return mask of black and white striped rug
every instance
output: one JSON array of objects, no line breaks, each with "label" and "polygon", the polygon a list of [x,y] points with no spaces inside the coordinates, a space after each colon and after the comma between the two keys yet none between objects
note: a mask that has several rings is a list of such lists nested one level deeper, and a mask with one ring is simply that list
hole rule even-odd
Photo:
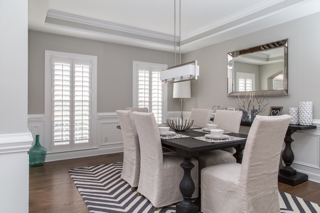
[{"label": "black and white striped rug", "polygon": [[[122,162],[81,168],[69,170],[69,173],[87,206],[90,212],[126,213],[154,213],[152,204],[143,196],[137,196],[137,193],[131,191],[131,186],[124,181],[121,181]],[[291,212],[300,213],[313,213],[320,212],[320,205],[307,201],[295,196],[279,191],[279,196],[281,211],[283,213]],[[156,211],[158,213],[168,213],[175,212],[175,205],[169,207],[163,208]]]}]

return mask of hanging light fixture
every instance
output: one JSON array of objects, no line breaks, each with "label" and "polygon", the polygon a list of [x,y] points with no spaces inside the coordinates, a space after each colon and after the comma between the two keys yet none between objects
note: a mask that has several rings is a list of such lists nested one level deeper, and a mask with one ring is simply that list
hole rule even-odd
[{"label": "hanging light fixture", "polygon": [[181,0],[179,0],[179,51],[180,59],[179,61],[180,65],[176,65],[176,0],[174,0],[174,56],[175,66],[169,68],[165,70],[160,73],[160,79],[163,83],[167,83],[171,82],[172,83],[186,81],[195,80],[198,78],[199,74],[199,67],[196,60],[188,63],[181,64]]}]

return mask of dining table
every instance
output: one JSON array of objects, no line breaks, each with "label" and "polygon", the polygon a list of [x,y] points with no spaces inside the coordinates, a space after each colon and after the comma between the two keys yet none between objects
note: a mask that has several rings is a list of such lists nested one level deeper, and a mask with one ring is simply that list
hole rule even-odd
[{"label": "dining table", "polygon": [[184,169],[184,175],[180,183],[180,190],[184,200],[176,205],[176,213],[199,213],[199,206],[195,205],[192,201],[191,197],[195,190],[195,185],[191,176],[191,171],[194,166],[190,159],[195,158],[205,152],[212,150],[234,147],[236,149],[236,153],[234,155],[238,163],[242,163],[242,157],[243,151],[246,141],[247,135],[243,134],[235,133],[225,133],[223,134],[230,136],[226,139],[217,141],[218,142],[213,142],[213,140],[206,140],[205,135],[209,133],[203,131],[199,128],[200,129],[191,129],[184,131],[180,132],[176,132],[178,135],[187,136],[189,137],[171,137],[161,137],[161,142],[163,147],[167,148],[174,151],[184,159],[180,166]]},{"label": "dining table", "polygon": [[[191,198],[195,190],[195,185],[193,180],[191,176],[191,171],[194,167],[194,165],[191,161],[192,158],[195,158],[205,152],[212,150],[234,147],[236,151],[234,155],[238,164],[242,162],[243,152],[247,138],[247,135],[238,133],[224,132],[224,135],[230,136],[226,139],[216,141],[218,142],[212,142],[216,140],[206,139],[205,135],[209,133],[200,128],[192,128],[184,131],[176,131],[176,134],[172,136],[161,136],[161,142],[163,147],[171,150],[176,152],[178,156],[182,156],[183,160],[180,165],[184,171],[184,175],[179,185],[180,191],[183,197],[183,201],[182,201],[176,205],[176,213],[199,213],[199,206],[194,203]],[[116,128],[121,129],[120,124]]]}]

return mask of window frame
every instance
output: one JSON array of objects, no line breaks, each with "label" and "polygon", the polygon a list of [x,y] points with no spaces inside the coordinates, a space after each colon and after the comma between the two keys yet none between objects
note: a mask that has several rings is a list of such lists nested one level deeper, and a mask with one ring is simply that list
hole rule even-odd
[{"label": "window frame", "polygon": [[[166,64],[162,64],[146,62],[138,61],[133,61],[133,99],[132,106],[134,107],[138,107],[138,67],[140,66],[155,67],[159,68],[163,70],[167,69],[168,65]],[[163,94],[162,98],[163,104],[163,111],[162,120],[164,123],[167,117],[167,97],[168,85],[166,84],[162,84],[163,88]]]},{"label": "window frame", "polygon": [[[96,130],[97,110],[97,56],[78,54],[62,52],[52,51],[46,50],[45,53],[45,146],[49,153],[72,151],[89,149],[98,147],[96,136],[97,128]],[[91,122],[90,126],[91,130],[90,133],[91,141],[87,144],[74,144],[74,141],[71,141],[69,145],[54,146],[52,139],[53,105],[53,97],[52,93],[53,89],[53,81],[52,58],[64,58],[69,60],[78,61],[84,60],[86,61],[90,61],[92,65],[91,72],[91,100],[90,104],[91,108],[90,110],[91,116]],[[72,62],[72,72],[74,68],[74,64]]]}]

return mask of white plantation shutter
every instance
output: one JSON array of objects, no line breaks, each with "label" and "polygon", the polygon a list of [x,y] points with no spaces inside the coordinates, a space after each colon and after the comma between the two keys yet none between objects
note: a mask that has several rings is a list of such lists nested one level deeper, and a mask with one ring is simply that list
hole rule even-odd
[{"label": "white plantation shutter", "polygon": [[236,72],[237,77],[238,91],[252,91],[256,88],[254,88],[254,84],[255,74],[250,73],[246,73]]},{"label": "white plantation shutter", "polygon": [[152,104],[152,111],[154,114],[157,123],[161,124],[162,122],[163,113],[162,110],[162,95],[163,91],[162,87],[162,83],[160,79],[160,72],[158,71],[152,71],[152,77],[151,81],[152,85],[152,96],[151,100]]},{"label": "white plantation shutter", "polygon": [[149,81],[150,83],[149,76],[149,71],[146,69],[141,68],[143,69],[139,70],[138,71],[138,107],[141,108],[145,108],[145,107],[149,109],[149,96],[150,92]]},{"label": "white plantation shutter", "polygon": [[81,143],[89,143],[90,135],[90,92],[91,94],[90,87],[90,74],[91,69],[89,64],[78,63],[76,62],[74,66],[74,141],[76,144]]},{"label": "white plantation shutter", "polygon": [[[52,87],[52,107],[53,111],[52,126],[52,131],[53,147],[67,145],[71,148],[79,148],[79,145],[83,147],[88,147],[90,142],[91,120],[91,63],[88,61],[76,60],[61,58],[52,58],[52,64],[53,68],[52,70],[53,76]],[[53,150],[62,150],[53,148]]]},{"label": "white plantation shutter", "polygon": [[70,121],[71,89],[71,71],[72,61],[63,59],[53,62],[53,141],[54,145],[66,145],[70,144]]},{"label": "white plantation shutter", "polygon": [[161,67],[147,66],[143,65],[137,67],[137,93],[137,107],[141,108],[145,107],[149,109],[149,112],[153,112],[156,120],[159,124],[163,122],[163,86],[160,80]]}]

